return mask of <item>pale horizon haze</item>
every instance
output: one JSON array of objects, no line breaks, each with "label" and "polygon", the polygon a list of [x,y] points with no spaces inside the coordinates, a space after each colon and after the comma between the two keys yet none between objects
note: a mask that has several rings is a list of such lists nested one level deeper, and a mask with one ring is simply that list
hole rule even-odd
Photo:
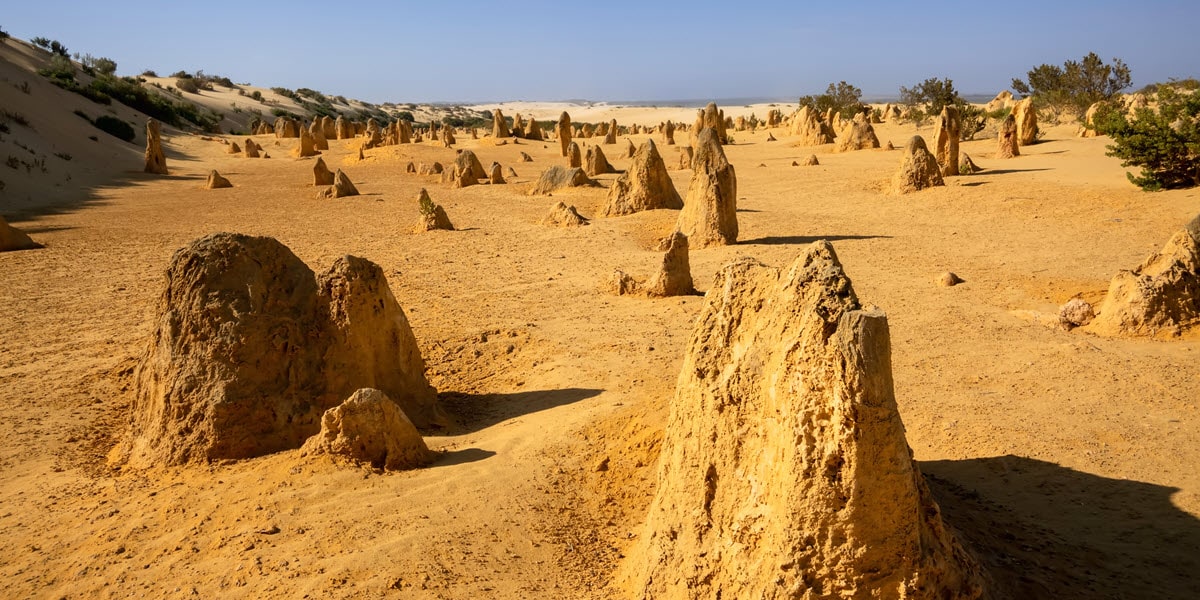
[{"label": "pale horizon haze", "polygon": [[822,92],[829,83],[844,80],[861,88],[866,96],[896,96],[899,86],[910,86],[930,77],[949,77],[962,94],[994,94],[1038,64],[1057,64],[1095,52],[1107,62],[1119,57],[1132,68],[1134,88],[1170,78],[1200,77],[1200,2],[1113,2],[902,3],[865,1],[848,6],[773,2],[632,2],[623,0],[592,4],[525,1],[502,3],[396,3],[230,2],[221,0],[201,4],[133,1],[13,3],[0,18],[0,28],[23,40],[39,36],[61,41],[70,51],[115,59],[121,75],[135,75],[148,68],[163,76],[178,70],[204,72],[263,87],[309,88],[373,102],[491,102],[525,100],[651,101],[714,98],[787,98]]}]

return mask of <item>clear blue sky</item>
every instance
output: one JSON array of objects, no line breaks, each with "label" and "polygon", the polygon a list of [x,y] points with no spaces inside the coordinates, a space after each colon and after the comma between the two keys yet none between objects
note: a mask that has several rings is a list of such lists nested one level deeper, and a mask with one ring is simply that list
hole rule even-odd
[{"label": "clear blue sky", "polygon": [[71,50],[116,59],[119,74],[135,74],[149,67],[161,75],[178,70],[203,71],[262,86],[305,87],[375,102],[542,100],[654,100],[753,97],[790,97],[823,91],[828,82],[845,80],[860,87],[866,96],[895,95],[898,89],[931,77],[949,77],[961,93],[995,94],[1035,65],[1077,59],[1094,50],[1106,61],[1118,56],[1132,68],[1135,87],[1173,77],[1200,77],[1200,1],[1130,1],[877,2],[869,0],[852,3],[657,1],[546,2],[533,0],[510,2],[281,2],[265,0],[191,2],[122,0],[75,2],[13,0],[0,13],[0,27],[22,40],[37,36],[59,40]]}]

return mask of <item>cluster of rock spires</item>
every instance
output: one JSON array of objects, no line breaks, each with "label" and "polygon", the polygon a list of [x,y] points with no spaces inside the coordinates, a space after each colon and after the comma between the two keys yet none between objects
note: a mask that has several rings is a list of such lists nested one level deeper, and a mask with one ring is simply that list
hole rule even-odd
[{"label": "cluster of rock spires", "polygon": [[137,368],[128,437],[109,455],[112,462],[144,467],[247,458],[299,447],[321,428],[323,414],[364,387],[382,391],[418,427],[444,426],[449,422],[424,374],[424,363],[403,311],[392,295],[381,267],[353,255],[340,258],[318,276],[278,240],[220,232],[200,239],[175,253],[167,269],[162,292],[155,306],[155,327]]},{"label": "cluster of rock spires", "polygon": [[655,492],[643,530],[617,577],[637,598],[850,598],[968,600],[982,596],[985,584],[979,566],[948,531],[908,446],[893,391],[887,318],[879,309],[861,306],[829,243],[815,242],[786,269],[768,267],[746,258],[732,262],[718,272],[688,344],[663,440]]}]

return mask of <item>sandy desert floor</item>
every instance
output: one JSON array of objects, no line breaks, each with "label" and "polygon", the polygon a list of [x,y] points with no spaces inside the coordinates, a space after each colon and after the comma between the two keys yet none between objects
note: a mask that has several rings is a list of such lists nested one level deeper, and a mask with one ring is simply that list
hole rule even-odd
[{"label": "sandy desert floor", "polygon": [[[520,177],[506,185],[458,189],[403,171],[407,161],[451,163],[455,151],[430,144],[378,148],[357,159],[357,141],[333,141],[324,161],[345,170],[364,195],[320,201],[310,183],[313,160],[288,157],[295,140],[256,138],[274,158],[256,161],[227,155],[219,142],[168,132],[169,177],[143,176],[136,161],[119,180],[87,189],[85,203],[28,208],[9,219],[47,247],[0,255],[0,575],[8,597],[606,598],[621,595],[606,584],[638,529],[653,491],[656,453],[686,342],[703,296],[656,300],[608,295],[601,289],[614,268],[647,277],[661,258],[652,246],[675,225],[675,211],[653,211],[562,230],[537,225],[552,203],[562,199],[590,218],[604,202],[603,186],[530,197],[524,191],[541,170],[563,162],[555,142],[495,145],[458,136],[484,162],[514,167]],[[862,301],[883,307],[890,319],[896,393],[910,444],[950,523],[991,571],[998,598],[1200,598],[1200,339],[1111,339],[1049,326],[1058,306],[1076,294],[1097,303],[1117,270],[1134,267],[1200,210],[1200,189],[1148,194],[1129,185],[1117,161],[1104,156],[1105,139],[1080,139],[1061,125],[1015,160],[995,160],[991,137],[962,145],[985,171],[948,180],[948,186],[899,197],[884,193],[902,155],[880,149],[833,155],[830,147],[796,148],[783,130],[737,134],[726,152],[738,173],[740,244],[691,252],[692,271],[702,292],[719,266],[739,255],[782,266],[817,238],[832,241]],[[151,311],[170,255],[195,238],[220,230],[274,236],[318,271],[346,253],[381,264],[423,347],[430,377],[458,425],[426,439],[443,456],[429,469],[383,474],[286,452],[231,464],[125,472],[107,468],[105,454],[125,429],[134,366],[150,332]],[[412,234],[422,186],[443,206],[460,231]],[[918,129],[884,123],[875,131],[898,147]],[[214,167],[235,183],[232,189],[203,191],[204,176]],[[618,170],[627,167],[621,143],[603,148]],[[942,288],[932,278],[950,269],[966,282]],[[684,195],[691,172],[672,170],[675,185]],[[790,166],[815,151],[820,167]],[[658,145],[669,166],[677,150]]]}]

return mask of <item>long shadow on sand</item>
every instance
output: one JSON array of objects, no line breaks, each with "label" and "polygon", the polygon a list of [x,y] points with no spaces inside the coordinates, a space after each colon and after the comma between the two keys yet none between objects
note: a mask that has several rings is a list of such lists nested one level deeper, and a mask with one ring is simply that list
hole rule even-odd
[{"label": "long shadow on sand", "polygon": [[1000,598],[1200,598],[1200,520],[1176,507],[1170,499],[1179,489],[1142,482],[1101,477],[1035,459],[1009,455],[981,459],[921,462],[946,521],[961,534],[992,575]]},{"label": "long shadow on sand", "polygon": [[599,395],[604,390],[580,388],[553,389],[499,394],[467,394],[455,392],[445,392],[438,394],[441,402],[456,424],[444,433],[451,435],[457,435],[477,431],[520,416],[573,403]]},{"label": "long shadow on sand", "polygon": [[848,240],[877,239],[875,238],[890,239],[892,236],[868,235],[833,235],[831,236],[769,236],[746,240],[739,240],[738,245],[806,245],[819,240],[826,240],[830,242]]},{"label": "long shadow on sand", "polygon": [[477,448],[466,448],[466,449],[446,451],[431,464],[429,465],[431,468],[451,466],[470,463],[486,459],[496,455],[496,452]]},{"label": "long shadow on sand", "polygon": [[1045,171],[1054,170],[1050,168],[1032,168],[1028,169],[984,169],[975,175],[997,175],[1017,173],[1021,173]]}]

